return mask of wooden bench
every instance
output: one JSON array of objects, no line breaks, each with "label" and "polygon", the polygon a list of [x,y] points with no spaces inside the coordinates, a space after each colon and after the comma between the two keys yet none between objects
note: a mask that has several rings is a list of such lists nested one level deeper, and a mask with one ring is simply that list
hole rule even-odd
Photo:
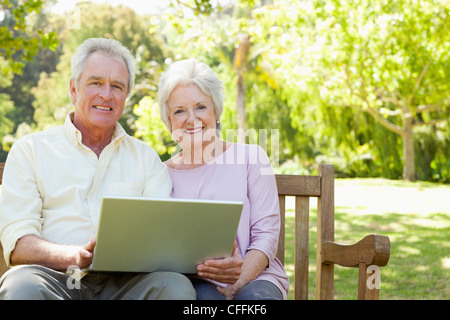
[{"label": "wooden bench", "polygon": [[[370,234],[352,246],[334,243],[334,169],[332,165],[323,164],[318,167],[318,176],[284,175],[276,175],[280,206],[281,220],[281,229],[277,256],[284,264],[285,250],[286,196],[295,196],[295,202],[294,214],[295,218],[294,281],[294,299],[299,300],[308,299],[309,233],[310,197],[317,197],[317,222],[316,299],[334,299],[334,264],[346,267],[354,267],[359,268],[358,286],[358,299],[378,299],[379,293],[377,286],[367,286],[372,277],[370,266],[382,267],[386,265],[389,259],[390,251],[390,242],[388,236]],[[3,259],[3,251],[0,244],[0,275],[4,273],[7,269]],[[0,162],[0,186],[4,165]]]},{"label": "wooden bench", "polygon": [[372,280],[372,273],[367,273],[369,266],[381,267],[386,265],[389,259],[390,251],[390,242],[388,237],[383,235],[368,235],[354,245],[339,244],[334,242],[334,166],[325,164],[320,164],[318,170],[318,176],[286,175],[276,175],[280,206],[281,220],[281,228],[277,257],[284,263],[285,245],[285,220],[286,196],[295,196],[295,228],[294,233],[295,237],[294,260],[294,300],[308,300],[309,235],[309,229],[310,197],[317,197],[317,228],[316,261],[316,299],[321,300],[334,299],[334,264],[346,267],[359,267],[358,288],[358,299],[365,300],[375,300],[379,298],[379,289],[375,286],[367,287],[367,282]]}]

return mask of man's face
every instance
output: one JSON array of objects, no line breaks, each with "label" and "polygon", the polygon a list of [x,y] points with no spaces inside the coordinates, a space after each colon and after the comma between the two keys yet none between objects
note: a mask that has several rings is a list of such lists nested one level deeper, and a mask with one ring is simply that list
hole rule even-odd
[{"label": "man's face", "polygon": [[84,68],[79,79],[77,87],[72,79],[70,82],[70,90],[71,96],[76,108],[75,112],[74,125],[84,133],[101,130],[106,132],[113,129],[123,112],[127,95],[127,91],[129,83],[129,78],[127,66],[123,61],[113,58],[101,52],[94,52],[87,57]]}]

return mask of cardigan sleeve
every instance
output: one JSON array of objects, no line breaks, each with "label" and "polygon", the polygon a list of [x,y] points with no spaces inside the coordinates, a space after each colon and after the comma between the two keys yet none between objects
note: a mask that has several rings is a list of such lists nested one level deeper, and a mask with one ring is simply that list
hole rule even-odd
[{"label": "cardigan sleeve", "polygon": [[264,150],[259,146],[250,146],[248,162],[248,176],[247,183],[248,197],[250,204],[250,242],[248,250],[256,249],[262,251],[269,258],[269,263],[274,259],[277,250],[280,227],[280,220],[278,196],[277,188],[274,174],[270,164],[270,160]]}]

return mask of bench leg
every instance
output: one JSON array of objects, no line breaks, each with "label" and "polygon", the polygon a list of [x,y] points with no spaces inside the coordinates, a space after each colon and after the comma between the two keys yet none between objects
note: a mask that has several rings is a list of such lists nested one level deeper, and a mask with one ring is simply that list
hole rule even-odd
[{"label": "bench leg", "polygon": [[368,266],[364,263],[360,263],[359,266],[358,294],[358,300],[378,300],[379,298],[380,272],[380,268],[377,266]]}]

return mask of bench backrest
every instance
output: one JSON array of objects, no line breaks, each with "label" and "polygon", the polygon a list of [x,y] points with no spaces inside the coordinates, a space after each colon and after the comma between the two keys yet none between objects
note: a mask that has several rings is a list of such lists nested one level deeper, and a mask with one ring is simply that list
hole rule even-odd
[{"label": "bench backrest", "polygon": [[323,242],[330,241],[334,241],[334,166],[322,164],[318,166],[318,176],[284,175],[276,175],[279,197],[281,220],[281,228],[277,256],[284,265],[285,243],[285,230],[286,196],[295,196],[295,227],[294,234],[295,238],[294,261],[294,298],[302,300],[308,299],[308,276],[309,254],[309,225],[310,197],[317,197],[317,251],[316,274],[316,299],[333,299],[334,295],[334,266],[331,264],[326,264],[322,263],[320,250]]}]

